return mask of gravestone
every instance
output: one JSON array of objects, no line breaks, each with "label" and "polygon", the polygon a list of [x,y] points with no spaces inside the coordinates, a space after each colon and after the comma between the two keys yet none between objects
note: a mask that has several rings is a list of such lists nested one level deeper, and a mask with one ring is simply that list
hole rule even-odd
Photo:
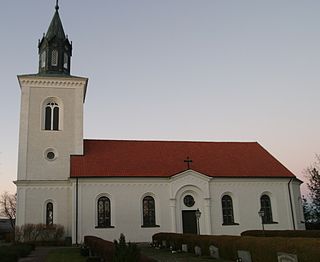
[{"label": "gravestone", "polygon": [[201,256],[202,252],[201,254],[201,248],[199,246],[195,246],[194,249],[196,257],[197,256]]},{"label": "gravestone", "polygon": [[210,257],[215,258],[213,259],[218,259],[220,258],[219,253],[219,249],[213,245],[210,245],[209,248]]},{"label": "gravestone", "polygon": [[166,248],[166,240],[162,240],[162,247]]},{"label": "gravestone", "polygon": [[252,262],[251,255],[249,251],[243,250],[238,250],[237,253],[238,253],[238,257],[242,259],[240,260],[243,262]]},{"label": "gravestone", "polygon": [[184,252],[188,252],[188,248],[187,244],[182,244],[182,251]]},{"label": "gravestone", "polygon": [[278,260],[278,262],[298,262],[298,258],[296,254],[285,253],[283,252],[278,252],[277,254]]}]

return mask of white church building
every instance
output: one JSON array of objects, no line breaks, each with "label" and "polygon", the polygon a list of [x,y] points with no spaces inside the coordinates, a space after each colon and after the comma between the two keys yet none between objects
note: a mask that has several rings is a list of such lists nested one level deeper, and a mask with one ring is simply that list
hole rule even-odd
[{"label": "white church building", "polygon": [[[251,229],[262,229],[262,220],[265,229],[305,229],[301,204],[300,187],[301,181],[260,145],[255,142],[214,142],[95,140],[83,139],[83,110],[88,82],[87,78],[70,75],[72,49],[72,45],[66,36],[59,15],[59,8],[57,4],[55,12],[47,32],[39,43],[39,70],[37,74],[19,75],[18,79],[21,90],[21,103],[18,166],[18,171],[16,184],[18,197],[16,222],[19,226],[29,223],[62,224],[65,228],[67,236],[71,236],[73,243],[80,243],[85,235],[93,235],[109,240],[118,239],[121,232],[131,241],[151,241],[151,236],[158,232],[194,233],[220,235],[238,235],[243,231]],[[199,219],[196,214],[202,213]]]}]

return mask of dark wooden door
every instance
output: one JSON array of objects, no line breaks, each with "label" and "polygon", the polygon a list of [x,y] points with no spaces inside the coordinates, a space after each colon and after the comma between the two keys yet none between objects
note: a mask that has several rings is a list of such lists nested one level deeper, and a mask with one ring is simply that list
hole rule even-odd
[{"label": "dark wooden door", "polygon": [[193,210],[184,210],[183,212],[182,210],[182,215],[183,229],[183,233],[186,233],[197,234],[197,225],[195,213],[197,211]]}]

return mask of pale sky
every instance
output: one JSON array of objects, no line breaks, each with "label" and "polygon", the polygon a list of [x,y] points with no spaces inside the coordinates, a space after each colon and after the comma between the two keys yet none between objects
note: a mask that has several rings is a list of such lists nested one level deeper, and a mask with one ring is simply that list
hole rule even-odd
[{"label": "pale sky", "polygon": [[[320,73],[320,1],[282,0],[252,1],[204,0],[60,0],[60,13],[65,32],[73,43],[72,74],[90,78],[85,106],[84,124],[85,138],[114,139],[224,141],[257,141],[299,178],[303,180],[303,170],[315,161],[315,154],[320,152]],[[47,29],[54,13],[55,0],[1,1],[0,16],[1,91],[0,182],[0,193],[6,190],[14,193],[15,187],[12,181],[16,180],[20,99],[20,91],[16,75],[20,74],[37,73],[38,58],[37,41]]]}]

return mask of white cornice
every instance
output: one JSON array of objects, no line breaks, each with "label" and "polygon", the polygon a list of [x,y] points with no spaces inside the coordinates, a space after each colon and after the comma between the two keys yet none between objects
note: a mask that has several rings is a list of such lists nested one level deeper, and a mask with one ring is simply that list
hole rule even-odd
[{"label": "white cornice", "polygon": [[19,78],[19,82],[21,87],[23,86],[34,87],[48,88],[52,87],[53,88],[71,88],[82,87],[86,87],[87,81],[86,77],[81,79],[73,78],[69,79],[65,78],[59,78],[55,79],[49,78],[44,78],[30,77],[26,78],[22,77],[17,77]]},{"label": "white cornice", "polygon": [[71,186],[72,184],[73,183],[69,180],[18,180],[13,182],[17,185],[15,186]]}]

